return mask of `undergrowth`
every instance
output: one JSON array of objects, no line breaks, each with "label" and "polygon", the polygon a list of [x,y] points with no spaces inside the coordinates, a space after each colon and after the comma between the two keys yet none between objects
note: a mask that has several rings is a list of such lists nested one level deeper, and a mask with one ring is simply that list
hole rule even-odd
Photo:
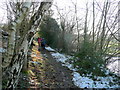
[{"label": "undergrowth", "polygon": [[105,71],[106,70],[105,66],[105,62],[102,55],[100,50],[94,50],[93,44],[89,42],[84,43],[86,44],[83,43],[81,46],[80,50],[75,56],[73,60],[73,66],[79,70],[77,71],[81,74],[86,74],[84,75],[88,74],[92,74],[91,73],[97,76],[106,76]]}]

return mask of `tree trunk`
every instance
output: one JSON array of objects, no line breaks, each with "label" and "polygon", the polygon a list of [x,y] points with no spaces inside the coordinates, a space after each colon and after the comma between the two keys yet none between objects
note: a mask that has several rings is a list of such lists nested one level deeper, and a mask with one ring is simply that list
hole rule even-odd
[{"label": "tree trunk", "polygon": [[[41,21],[42,16],[43,16],[45,11],[47,11],[50,7],[52,3],[50,2],[41,2],[40,6],[39,7],[37,12],[35,13],[34,14],[30,19],[26,25],[26,26],[23,27],[20,25],[24,24],[24,20],[27,20],[28,16],[31,6],[32,2],[24,2],[20,5],[22,6],[20,9],[21,11],[18,10],[19,13],[16,14],[17,16],[16,20],[14,20],[11,26],[11,30],[10,28],[9,33],[10,35],[8,37],[9,40],[7,41],[9,42],[8,45],[8,54],[7,52],[4,58],[4,60],[2,64],[3,70],[3,74],[2,74],[5,80],[7,81],[6,88],[15,88],[18,82],[19,75],[21,71],[21,69],[26,70],[27,68],[27,64],[28,60],[27,59],[28,47],[29,49],[28,45],[30,42],[32,37],[29,36],[29,32],[31,31],[36,32],[37,28],[38,28]],[[20,36],[19,42],[17,42],[17,35]],[[18,3],[17,1],[17,3],[16,6]],[[15,32],[18,31],[17,33]],[[24,68],[23,66],[24,64]]]},{"label": "tree trunk", "polygon": [[[0,90],[2,90],[2,54],[0,50]],[[2,33],[0,31],[0,48],[2,48]]]},{"label": "tree trunk", "polygon": [[25,72],[28,68],[28,61],[27,57],[28,49],[28,41],[26,37],[23,43],[25,56],[24,59],[23,69]]}]

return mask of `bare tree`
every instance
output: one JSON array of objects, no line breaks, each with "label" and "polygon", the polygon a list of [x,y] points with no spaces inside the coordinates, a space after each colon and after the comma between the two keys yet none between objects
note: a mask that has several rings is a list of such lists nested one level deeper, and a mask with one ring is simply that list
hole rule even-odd
[{"label": "bare tree", "polygon": [[93,1],[93,45],[94,43],[95,31],[95,9],[94,4],[94,0]]},{"label": "bare tree", "polygon": [[[36,11],[34,5],[36,5],[32,2],[19,2],[13,3],[15,2],[9,4],[8,6],[11,7],[8,9],[10,9],[14,16],[14,17],[10,22],[9,21],[10,25],[8,29],[9,34],[8,39],[8,45],[7,51],[4,56],[2,64],[3,70],[3,76],[8,74],[7,83],[7,87],[12,88],[14,88],[17,84],[18,78],[21,70],[24,64],[24,69],[27,69],[27,55],[28,49],[31,43],[32,38],[36,32],[41,22],[41,20],[45,13],[50,7],[52,5],[52,1],[48,2],[43,2],[45,1],[38,3],[38,8]],[[12,18],[11,16],[10,18]]]}]

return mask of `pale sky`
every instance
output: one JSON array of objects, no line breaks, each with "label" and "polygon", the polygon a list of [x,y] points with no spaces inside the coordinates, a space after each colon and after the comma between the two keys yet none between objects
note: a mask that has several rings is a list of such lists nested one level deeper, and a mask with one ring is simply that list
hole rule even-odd
[{"label": "pale sky", "polygon": [[[54,11],[54,16],[52,16],[56,19],[60,17],[56,10],[55,5],[57,5],[61,12],[62,13],[64,13],[61,15],[65,15],[63,14],[69,11],[69,10],[73,10],[74,12],[74,8],[75,9],[73,4],[72,2],[76,3],[77,1],[77,16],[80,20],[82,17],[82,21],[84,24],[84,20],[86,12],[86,4],[88,1],[88,11],[89,9],[88,13],[89,13],[88,15],[89,29],[92,28],[92,24],[93,20],[92,20],[93,18],[92,13],[93,9],[92,4],[93,0],[58,0],[54,0],[54,2],[52,6],[52,8]],[[115,13],[119,12],[118,11],[118,6],[117,9],[115,11],[112,9],[116,8],[114,7],[118,5],[118,3],[120,0],[110,0],[108,1],[112,3],[112,7],[111,5],[109,12],[109,15],[112,15],[109,17],[113,17],[111,18],[110,18],[108,23],[111,23],[108,25],[111,25],[114,20],[115,16]],[[99,8],[103,9],[103,5],[105,0],[94,0],[96,2],[100,5],[100,8],[97,6],[97,4],[94,6],[98,7],[95,9],[96,16],[95,19],[95,23],[96,25],[101,17],[101,12],[103,12],[99,10],[101,9]],[[71,19],[71,16],[73,16],[72,12],[71,14],[70,12],[66,18],[68,19],[66,20]]]},{"label": "pale sky", "polygon": [[5,5],[2,1],[2,4],[0,1],[0,23],[5,23],[7,18],[7,14]]},{"label": "pale sky", "polygon": [[[68,8],[74,9],[74,4],[73,6],[72,2],[76,3],[77,1],[77,7],[78,13],[79,15],[79,11],[82,15],[82,12],[83,14],[86,8],[86,4],[88,1],[88,7],[89,9],[92,8],[91,4],[92,6],[92,1],[94,0],[54,0],[54,2],[52,6],[52,9],[56,11],[56,9],[54,5],[56,5],[61,9],[65,9],[63,11],[66,9],[67,12]],[[106,0],[95,0],[93,1],[97,1],[99,4],[104,2]],[[117,5],[120,0],[108,0],[111,2],[116,2]],[[101,6],[102,8],[102,5]]]},{"label": "pale sky", "polygon": [[[53,0],[54,2],[52,6],[52,9],[55,10],[54,14],[55,12],[54,17],[56,17],[58,16],[57,13],[55,6],[56,4],[59,8],[60,9],[64,9],[60,11],[66,12],[64,11],[69,11],[68,7],[69,8],[72,10],[74,9],[74,4],[73,6],[72,2],[76,3],[77,1],[77,5],[78,15],[81,16],[85,15],[84,11],[85,12],[86,1],[87,2],[88,2],[92,4],[92,2],[93,0]],[[6,7],[3,5],[3,1],[7,1],[5,0],[0,0],[0,23],[1,23],[5,22],[7,14],[6,10],[5,12]],[[116,2],[120,1],[120,0],[108,0],[112,2]],[[104,0],[95,0],[96,1],[100,3],[100,2],[104,2]],[[26,0],[29,1],[35,1],[33,0]],[[92,7],[88,5],[88,8]]]}]

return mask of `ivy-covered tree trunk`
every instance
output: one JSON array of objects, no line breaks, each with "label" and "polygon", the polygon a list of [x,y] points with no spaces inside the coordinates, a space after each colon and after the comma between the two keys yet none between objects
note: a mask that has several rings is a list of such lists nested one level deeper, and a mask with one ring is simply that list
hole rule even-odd
[{"label": "ivy-covered tree trunk", "polygon": [[[29,46],[32,36],[34,35],[38,28],[42,18],[45,12],[46,11],[48,10],[52,3],[50,2],[44,2],[44,1],[40,3],[39,6],[38,10],[32,15],[29,14],[32,6],[34,4],[31,2],[21,2],[23,3],[17,2],[16,5],[17,8],[14,8],[16,12],[13,13],[16,13],[15,18],[16,19],[12,21],[11,24],[9,31],[8,42],[8,46],[7,51],[4,56],[3,59],[2,65],[3,71],[3,79],[5,79],[6,83],[6,88],[15,88],[17,84],[20,72],[24,64],[24,69],[27,69],[27,57],[28,49],[30,45]],[[32,31],[33,35],[31,36],[30,34]],[[24,21],[27,20],[29,21]]]}]

